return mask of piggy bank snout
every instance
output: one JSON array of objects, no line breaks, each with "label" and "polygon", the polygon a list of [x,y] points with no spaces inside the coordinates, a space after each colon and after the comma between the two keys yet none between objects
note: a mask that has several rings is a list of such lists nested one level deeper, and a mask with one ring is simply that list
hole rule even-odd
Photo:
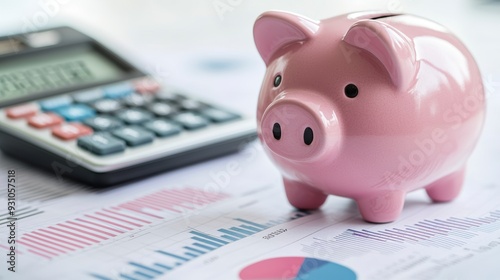
[{"label": "piggy bank snout", "polygon": [[340,135],[337,118],[331,106],[321,106],[316,102],[312,101],[306,102],[291,98],[280,99],[271,104],[264,113],[260,127],[261,139],[266,147],[273,153],[288,160],[301,161],[308,161],[316,159],[323,155],[333,156],[339,145]]}]

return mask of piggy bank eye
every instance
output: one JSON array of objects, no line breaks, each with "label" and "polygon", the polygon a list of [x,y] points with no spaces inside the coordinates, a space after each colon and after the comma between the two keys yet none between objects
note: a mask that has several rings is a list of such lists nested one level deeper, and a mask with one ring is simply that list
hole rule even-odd
[{"label": "piggy bank eye", "polygon": [[273,87],[278,87],[281,83],[282,79],[281,75],[277,75],[274,79],[273,85],[275,86]]},{"label": "piggy bank eye", "polygon": [[350,98],[355,98],[358,94],[358,89],[356,85],[353,84],[349,84],[345,86],[344,91],[345,95]]}]

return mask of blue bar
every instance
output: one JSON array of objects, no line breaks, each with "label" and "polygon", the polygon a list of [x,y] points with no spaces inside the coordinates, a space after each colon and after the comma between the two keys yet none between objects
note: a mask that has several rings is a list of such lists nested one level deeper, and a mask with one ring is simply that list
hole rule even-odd
[{"label": "blue bar", "polygon": [[210,247],[199,243],[193,243],[192,245],[203,248],[207,250],[210,250],[211,251],[215,249],[215,248]]},{"label": "blue bar", "polygon": [[228,234],[232,236],[239,237],[237,238],[242,238],[247,237],[241,234],[237,233],[224,229],[219,229],[218,231]]},{"label": "blue bar", "polygon": [[90,275],[98,279],[103,280],[112,280],[112,279],[107,277],[96,274],[90,273]]},{"label": "blue bar", "polygon": [[132,277],[125,274],[120,274],[120,278],[121,277],[127,280],[139,280],[136,278]]},{"label": "blue bar", "polygon": [[172,268],[168,266],[163,265],[159,263],[154,263],[154,265],[165,269],[168,270],[172,270]]},{"label": "blue bar", "polygon": [[224,244],[228,244],[228,242],[212,237],[206,234],[194,231],[189,232],[196,235],[197,235],[210,240]]},{"label": "blue bar", "polygon": [[161,275],[163,273],[159,271],[148,267],[134,262],[129,262],[129,264],[136,267],[141,268],[148,271]]},{"label": "blue bar", "polygon": [[184,261],[188,261],[190,260],[183,257],[179,256],[178,256],[174,254],[173,254],[160,250],[155,251],[171,257]]},{"label": "blue bar", "polygon": [[195,237],[191,237],[191,239],[205,243],[209,245],[217,247],[221,247],[222,245],[218,243],[213,242],[205,239],[194,236]]},{"label": "blue bar", "polygon": [[254,234],[255,233],[247,230],[246,230],[235,227],[231,227],[230,229],[238,232],[243,234],[250,235]]},{"label": "blue bar", "polygon": [[265,226],[260,224],[256,223],[243,219],[237,218],[238,219],[234,219],[242,222],[243,222],[256,227],[264,229],[265,229],[269,228]]},{"label": "blue bar", "polygon": [[134,273],[140,275],[149,279],[154,279],[154,277],[150,275],[139,271],[135,271]]},{"label": "blue bar", "polygon": [[259,232],[263,231],[259,229],[251,226],[245,225],[241,225],[240,227],[253,231],[256,233]]},{"label": "blue bar", "polygon": [[184,248],[191,251],[201,254],[205,254],[206,252],[196,249],[193,248],[188,246],[184,246],[183,248]]},{"label": "blue bar", "polygon": [[225,238],[232,241],[236,241],[240,239],[231,236],[225,235],[221,235],[222,238]]},{"label": "blue bar", "polygon": [[199,257],[198,256],[198,255],[188,252],[186,252],[185,255],[189,256],[193,258]]}]

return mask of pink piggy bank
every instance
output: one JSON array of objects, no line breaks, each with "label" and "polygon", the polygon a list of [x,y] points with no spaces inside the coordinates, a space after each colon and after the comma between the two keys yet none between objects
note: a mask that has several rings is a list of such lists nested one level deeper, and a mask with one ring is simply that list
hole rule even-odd
[{"label": "pink piggy bank", "polygon": [[257,110],[258,134],[266,152],[282,173],[287,198],[292,205],[300,209],[318,209],[330,194],[351,198],[355,200],[362,216],[366,221],[380,223],[393,221],[401,214],[407,192],[424,188],[431,199],[437,202],[450,201],[458,195],[463,184],[466,162],[478,140],[485,116],[485,100],[481,76],[475,61],[464,45],[445,28],[431,21],[411,15],[363,12],[343,15],[319,21],[284,12],[266,12],[257,19],[254,26],[254,37],[257,48],[267,67],[260,93]]}]

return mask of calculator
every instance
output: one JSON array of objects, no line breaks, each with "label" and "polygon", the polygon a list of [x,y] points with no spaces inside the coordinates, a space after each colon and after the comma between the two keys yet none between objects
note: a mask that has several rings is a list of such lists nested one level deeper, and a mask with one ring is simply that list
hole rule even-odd
[{"label": "calculator", "polygon": [[0,38],[0,148],[6,154],[48,170],[58,177],[70,177],[94,186],[109,186],[218,156],[237,151],[256,136],[254,119],[211,102],[191,97],[182,90],[163,84],[96,40],[70,27],[59,27],[50,29]]}]

